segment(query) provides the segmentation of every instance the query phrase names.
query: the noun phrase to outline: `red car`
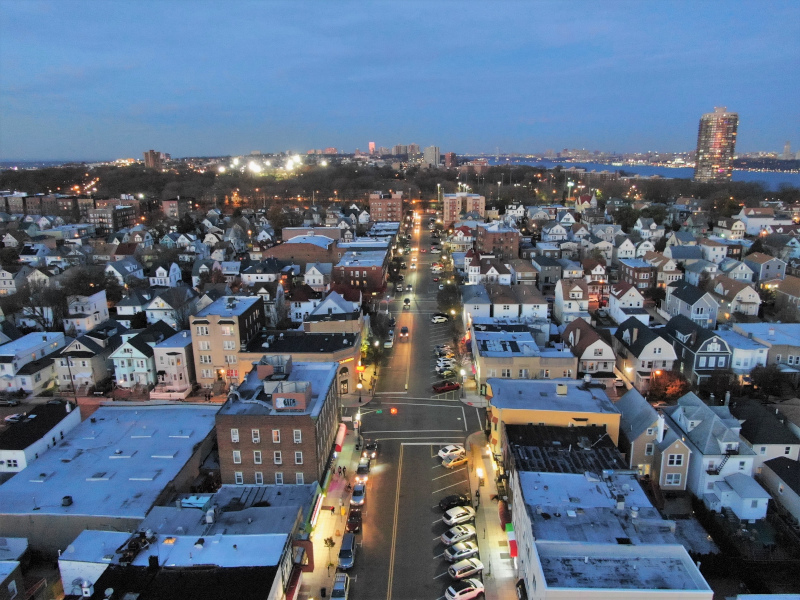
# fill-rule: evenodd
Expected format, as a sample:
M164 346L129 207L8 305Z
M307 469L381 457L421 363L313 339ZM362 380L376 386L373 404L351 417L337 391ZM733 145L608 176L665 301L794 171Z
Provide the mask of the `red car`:
M425 253L427 251L423 248L421 249L420 250L421 253Z
M440 278L438 277L434 277L433 280L433 282L439 282L440 280Z
M434 392L438 394L439 393L443 393L460 389L460 384L450 381L446 381L439 383L432 386Z

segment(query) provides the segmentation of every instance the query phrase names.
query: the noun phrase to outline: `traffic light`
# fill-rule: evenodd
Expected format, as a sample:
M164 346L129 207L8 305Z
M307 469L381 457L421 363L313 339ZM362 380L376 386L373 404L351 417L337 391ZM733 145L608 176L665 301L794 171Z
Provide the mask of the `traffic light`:
M390 409L390 413L393 415L396 415L398 411L397 408L393 407Z

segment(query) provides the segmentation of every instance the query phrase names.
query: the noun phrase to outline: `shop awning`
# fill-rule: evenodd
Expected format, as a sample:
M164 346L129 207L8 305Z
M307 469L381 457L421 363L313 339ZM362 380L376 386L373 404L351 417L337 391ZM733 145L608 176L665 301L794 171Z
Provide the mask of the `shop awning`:
M335 452L341 452L344 441L346 436L347 430L346 424L340 423L338 431L335 440Z
M511 523L511 515L506 502L501 499L498 503L498 509L501 526L505 531L506 526Z
M505 530L507 537L509 545L509 551L512 558L518 556L516 538L513 524L508 522L505 526Z

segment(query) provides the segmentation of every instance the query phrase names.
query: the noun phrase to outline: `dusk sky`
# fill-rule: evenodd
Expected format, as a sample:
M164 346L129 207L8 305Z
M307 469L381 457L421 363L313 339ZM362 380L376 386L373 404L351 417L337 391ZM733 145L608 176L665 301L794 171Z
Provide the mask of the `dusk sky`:
M176 157L307 150L332 146L350 152L373 141L379 146L414 143L460 153L541 151L568 147L621 152L694 150L700 115L722 105L740 114L737 151L782 151L785 140L800 150L800 2L483 2L464 0L456 2L274 2L161 0L109 1L56 1L0 0L0 160L140 158L151 147Z

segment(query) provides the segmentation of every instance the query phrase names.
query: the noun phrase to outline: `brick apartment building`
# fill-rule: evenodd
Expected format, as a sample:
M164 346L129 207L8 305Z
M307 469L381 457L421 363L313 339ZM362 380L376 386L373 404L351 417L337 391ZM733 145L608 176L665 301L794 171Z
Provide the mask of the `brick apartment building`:
M265 323L263 300L258 296L222 296L190 319L190 326L197 382L204 388L212 388L217 381L220 388L225 383L239 383L247 374L250 369L250 362L239 366L239 353L247 348L248 343L257 337Z
M193 202L193 198L182 198L179 195L175 198L167 200L162 200L161 205L162 211L167 218L179 219L190 212L192 207Z
M480 195L463 192L452 194L443 194L442 207L442 212L443 226L446 228L450 227L453 223L459 220L459 215L463 212L467 213L472 212L478 212L483 218L485 215L485 197Z
M510 227L499 221L491 223L478 223L475 236L475 251L481 254L491 254L500 260L514 258L518 258L520 238L519 230Z
M310 236L297 236L289 240L265 250L262 254L262 259L274 258L286 264L292 264L299 265L304 272L307 264L320 263L337 263L343 253L338 249L336 241L324 236L314 235Z
M221 483L238 485L303 484L322 481L340 429L338 418L339 401L335 384L337 364L293 362L291 356L264 356L255 366L241 385L231 391L216 417Z
M402 201L402 192L394 192L388 193L378 192L370 193L369 200L369 211L372 222L398 222L402 221L403 212Z
M135 224L136 216L136 209L130 206L115 206L107 208L95 208L88 211L88 219L89 223L94 225L98 236L103 236L118 231L123 228L127 228L131 227Z
M641 291L657 285L657 269L653 265L642 259L623 259L619 261L619 281L628 283Z
M332 283L342 285L348 285L352 288L360 290L364 296L378 294L385 289L387 278L387 261L388 253L384 251L373 251L361 252L351 251L344 254L332 270Z

